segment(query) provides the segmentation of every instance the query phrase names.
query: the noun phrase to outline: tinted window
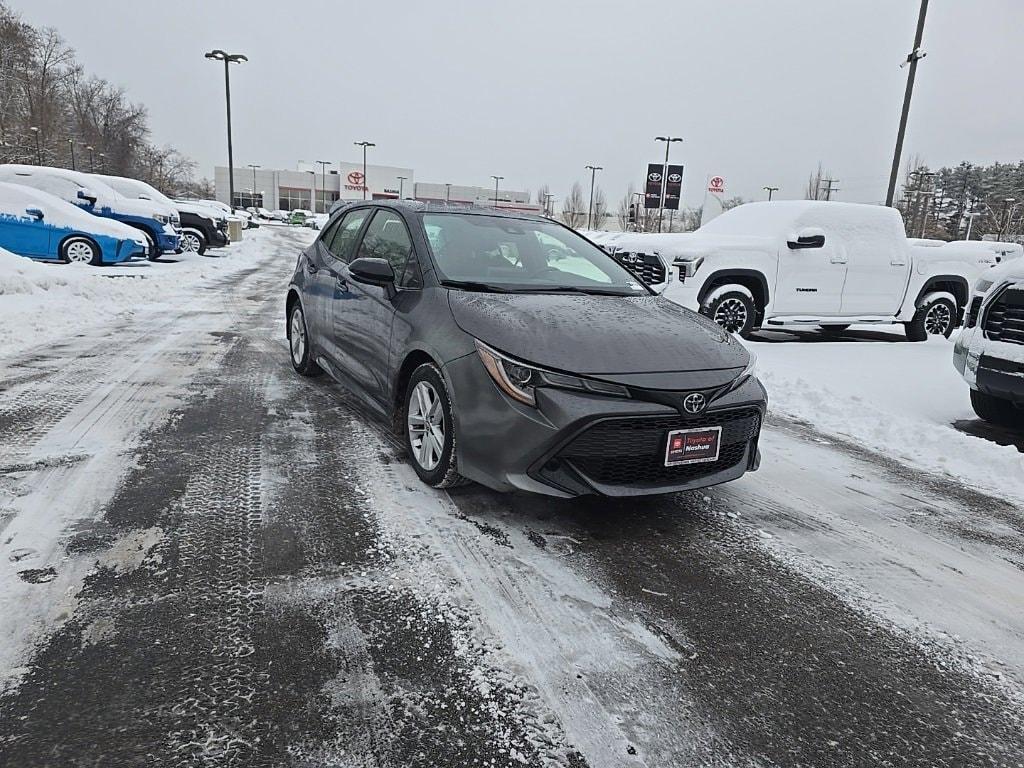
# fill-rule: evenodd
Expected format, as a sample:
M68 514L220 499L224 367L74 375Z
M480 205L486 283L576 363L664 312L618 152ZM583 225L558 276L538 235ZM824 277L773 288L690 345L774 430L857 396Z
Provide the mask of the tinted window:
M336 229L332 240L328 247L332 254L341 261L348 263L353 257L352 253L358 234L370 211L366 209L352 211L343 216L339 225Z
M328 226L324 228L324 231L320 234L319 241L325 248L329 248L332 241L340 224L342 217L338 217L333 221L329 222Z
M395 273L398 285L410 287L419 286L419 277L412 251L412 243L407 229L400 216L390 211L378 211L367 229L359 250L359 257L382 258L388 260Z

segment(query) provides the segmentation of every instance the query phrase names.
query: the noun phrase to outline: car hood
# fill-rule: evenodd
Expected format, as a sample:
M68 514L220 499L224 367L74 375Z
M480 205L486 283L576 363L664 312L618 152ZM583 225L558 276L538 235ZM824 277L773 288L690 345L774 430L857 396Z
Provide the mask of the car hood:
M750 359L745 347L711 321L658 296L628 297L552 294L488 294L449 289L449 302L455 322L462 330L494 348L526 362L561 371L614 378L655 373L742 369Z

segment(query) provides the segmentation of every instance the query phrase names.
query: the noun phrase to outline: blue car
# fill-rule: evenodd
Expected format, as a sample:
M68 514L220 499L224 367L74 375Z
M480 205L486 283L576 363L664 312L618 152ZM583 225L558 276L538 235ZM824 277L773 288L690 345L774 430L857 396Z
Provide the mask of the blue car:
M13 253L35 259L98 265L123 262L146 253L148 242L141 232L117 221L94 216L50 194L20 185L0 182L0 247Z
M155 261L162 253L177 252L180 247L180 235L177 229L180 219L177 211L158 202L127 198L93 176L65 169L40 166L6 164L0 166L0 181L29 187L55 196L96 216L120 222L140 231L147 238L148 257Z

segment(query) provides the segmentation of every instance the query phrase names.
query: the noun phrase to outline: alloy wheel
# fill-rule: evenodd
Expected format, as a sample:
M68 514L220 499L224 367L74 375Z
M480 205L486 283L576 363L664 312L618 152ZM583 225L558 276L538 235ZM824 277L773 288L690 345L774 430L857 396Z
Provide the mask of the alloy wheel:
M84 241L76 240L68 245L66 249L66 255L69 262L76 263L90 263L93 257L93 250L90 244Z
M184 252L193 254L197 254L200 249L200 241L197 235L191 232L183 232L181 241Z
M302 311L298 307L292 312L290 328L290 344L292 357L295 365L301 365L305 354L306 346L306 334Z
M743 301L737 298L727 298L720 302L715 311L713 319L716 323L729 333L737 333L745 327L748 317L747 308Z
M928 310L926 314L924 323L926 332L931 335L947 335L952 321L952 314L949 308L945 303L940 302L931 306Z
M445 434L444 411L440 397L432 385L426 381L421 381L416 384L409 399L407 421L410 443L414 458L421 468L428 471L435 469L440 462L445 444Z

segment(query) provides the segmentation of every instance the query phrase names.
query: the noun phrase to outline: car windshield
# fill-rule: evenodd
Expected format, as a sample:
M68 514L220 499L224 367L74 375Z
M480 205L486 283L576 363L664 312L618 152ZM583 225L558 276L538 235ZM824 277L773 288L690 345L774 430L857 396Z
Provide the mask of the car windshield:
M570 230L553 223L507 217L453 213L428 213L421 217L442 285L470 290L523 293L532 292L553 292L607 294L624 296L649 294L648 290L630 273L605 253Z

